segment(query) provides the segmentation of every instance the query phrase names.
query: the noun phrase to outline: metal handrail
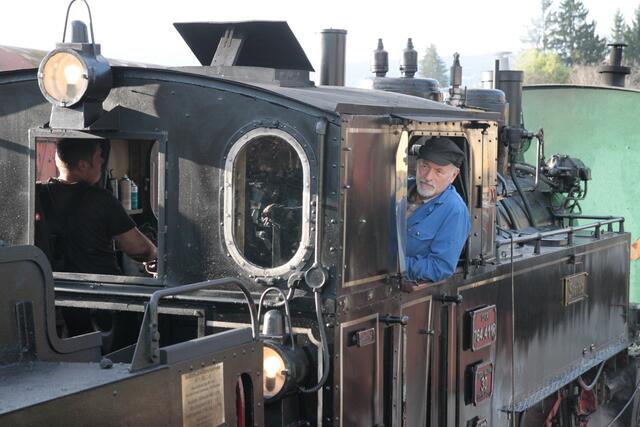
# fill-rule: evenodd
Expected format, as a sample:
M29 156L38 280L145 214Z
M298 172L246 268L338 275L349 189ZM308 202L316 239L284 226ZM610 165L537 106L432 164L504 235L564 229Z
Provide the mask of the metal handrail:
M153 293L146 307L143 320L130 369L133 372L155 365L159 363L159 348L160 334L158 328L158 304L161 299L168 296L173 296L192 292L222 285L235 285L242 291L249 307L249 312L251 320L253 338L257 340L258 334L258 326L256 322L256 307L252 297L245 283L241 279L230 277L206 281L168 288L159 290Z
M619 227L618 233L624 233L624 217L577 216L575 215L556 215L560 218L570 218L571 223L576 219L596 219L596 222L578 226L571 226L556 230L541 232L524 236L515 237L505 240L500 240L496 239L495 245L496 259L499 259L499 249L503 246L513 244L522 244L535 241L534 253L539 255L541 246L542 239L555 236L566 234L569 245L573 244L574 234L579 231L595 228L594 238L600 239L601 235L601 227L607 226L607 232L613 232L613 224L618 223Z

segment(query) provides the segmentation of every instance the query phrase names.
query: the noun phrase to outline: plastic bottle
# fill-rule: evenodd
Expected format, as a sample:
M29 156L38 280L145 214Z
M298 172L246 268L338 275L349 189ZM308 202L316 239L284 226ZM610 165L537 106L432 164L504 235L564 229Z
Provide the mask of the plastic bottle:
M131 181L131 209L133 210L138 209L138 187L133 180L129 180Z
M126 174L119 182L119 187L120 191L119 193L122 206L127 210L131 210L131 181Z

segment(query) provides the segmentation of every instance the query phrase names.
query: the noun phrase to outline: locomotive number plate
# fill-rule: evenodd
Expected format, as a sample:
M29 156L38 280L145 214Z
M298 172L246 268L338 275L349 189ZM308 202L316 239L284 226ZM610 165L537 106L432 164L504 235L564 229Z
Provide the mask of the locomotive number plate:
M568 306L583 300L587 298L587 279L588 273L584 272L565 277L563 278L564 296L564 306Z
M491 397L493 385L493 363L486 363L482 364L479 364L473 367L473 404L476 405Z
M494 343L497 337L497 313L495 304L490 306L486 307L469 312L470 324L471 324L469 338L470 341L467 347L474 351L488 346Z

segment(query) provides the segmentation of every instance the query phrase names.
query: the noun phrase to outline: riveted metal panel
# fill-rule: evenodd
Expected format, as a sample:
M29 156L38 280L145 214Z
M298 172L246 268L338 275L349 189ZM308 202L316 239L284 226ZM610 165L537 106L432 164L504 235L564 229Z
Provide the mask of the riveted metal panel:
M379 394L381 378L379 374L380 368L380 336L378 326L378 314L368 316L343 323L340 328L340 352L341 358L340 377L340 426L369 427L377 423L380 416ZM375 339L368 345L360 347L355 339L359 332L370 331L372 328L375 332Z
M427 420L429 403L427 399L431 356L431 341L434 334L432 323L432 299L430 296L407 302L401 308L402 315L409 316L409 324L403 329L402 344L402 358L401 362L402 370L402 397L403 417L406 421L406 425L415 426L427 425Z
M396 150L400 135L390 135L388 128L373 118L359 117L343 124L342 186L343 200L344 261L343 266L343 286L347 288L383 280L389 273L397 270L397 250L395 250L395 225L390 223L395 205L395 162Z

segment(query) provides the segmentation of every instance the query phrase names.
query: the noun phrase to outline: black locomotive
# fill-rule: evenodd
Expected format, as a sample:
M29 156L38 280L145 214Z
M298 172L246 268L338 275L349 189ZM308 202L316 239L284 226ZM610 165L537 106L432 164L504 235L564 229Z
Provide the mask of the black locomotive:
M440 101L431 81L391 81L384 76L384 54L376 51L377 84L399 92L409 84L421 97L386 91L315 85L308 80L312 67L285 22L243 22L239 23L184 23L174 24L203 66L161 69L111 66L99 55L99 46L83 37L80 25L71 43L60 43L37 70L0 73L0 238L5 246L0 249L0 423L8 425L253 425L425 426L578 425L636 425L638 418L636 361L633 351L634 312L629 305L629 236L620 217L589 217L576 210L590 171L579 160L563 155L544 160L543 134L523 130L520 121L521 72L495 70L495 89L462 91L457 57L448 104ZM52 271L46 255L35 246L40 206L34 183L54 175L52 147L59 138L98 138L108 159L100 185L125 174L139 185L139 208L129 212L140 228L158 243L158 274L148 275L124 255L121 260L125 274L117 276ZM415 142L425 136L448 136L467 155L456 188L468 205L473 228L454 276L440 282L412 283L403 278L406 188L414 164ZM524 164L523 153L532 140L538 148L536 165ZM412 71L412 53L408 49L403 69ZM69 63L80 68L82 73L64 73Z

